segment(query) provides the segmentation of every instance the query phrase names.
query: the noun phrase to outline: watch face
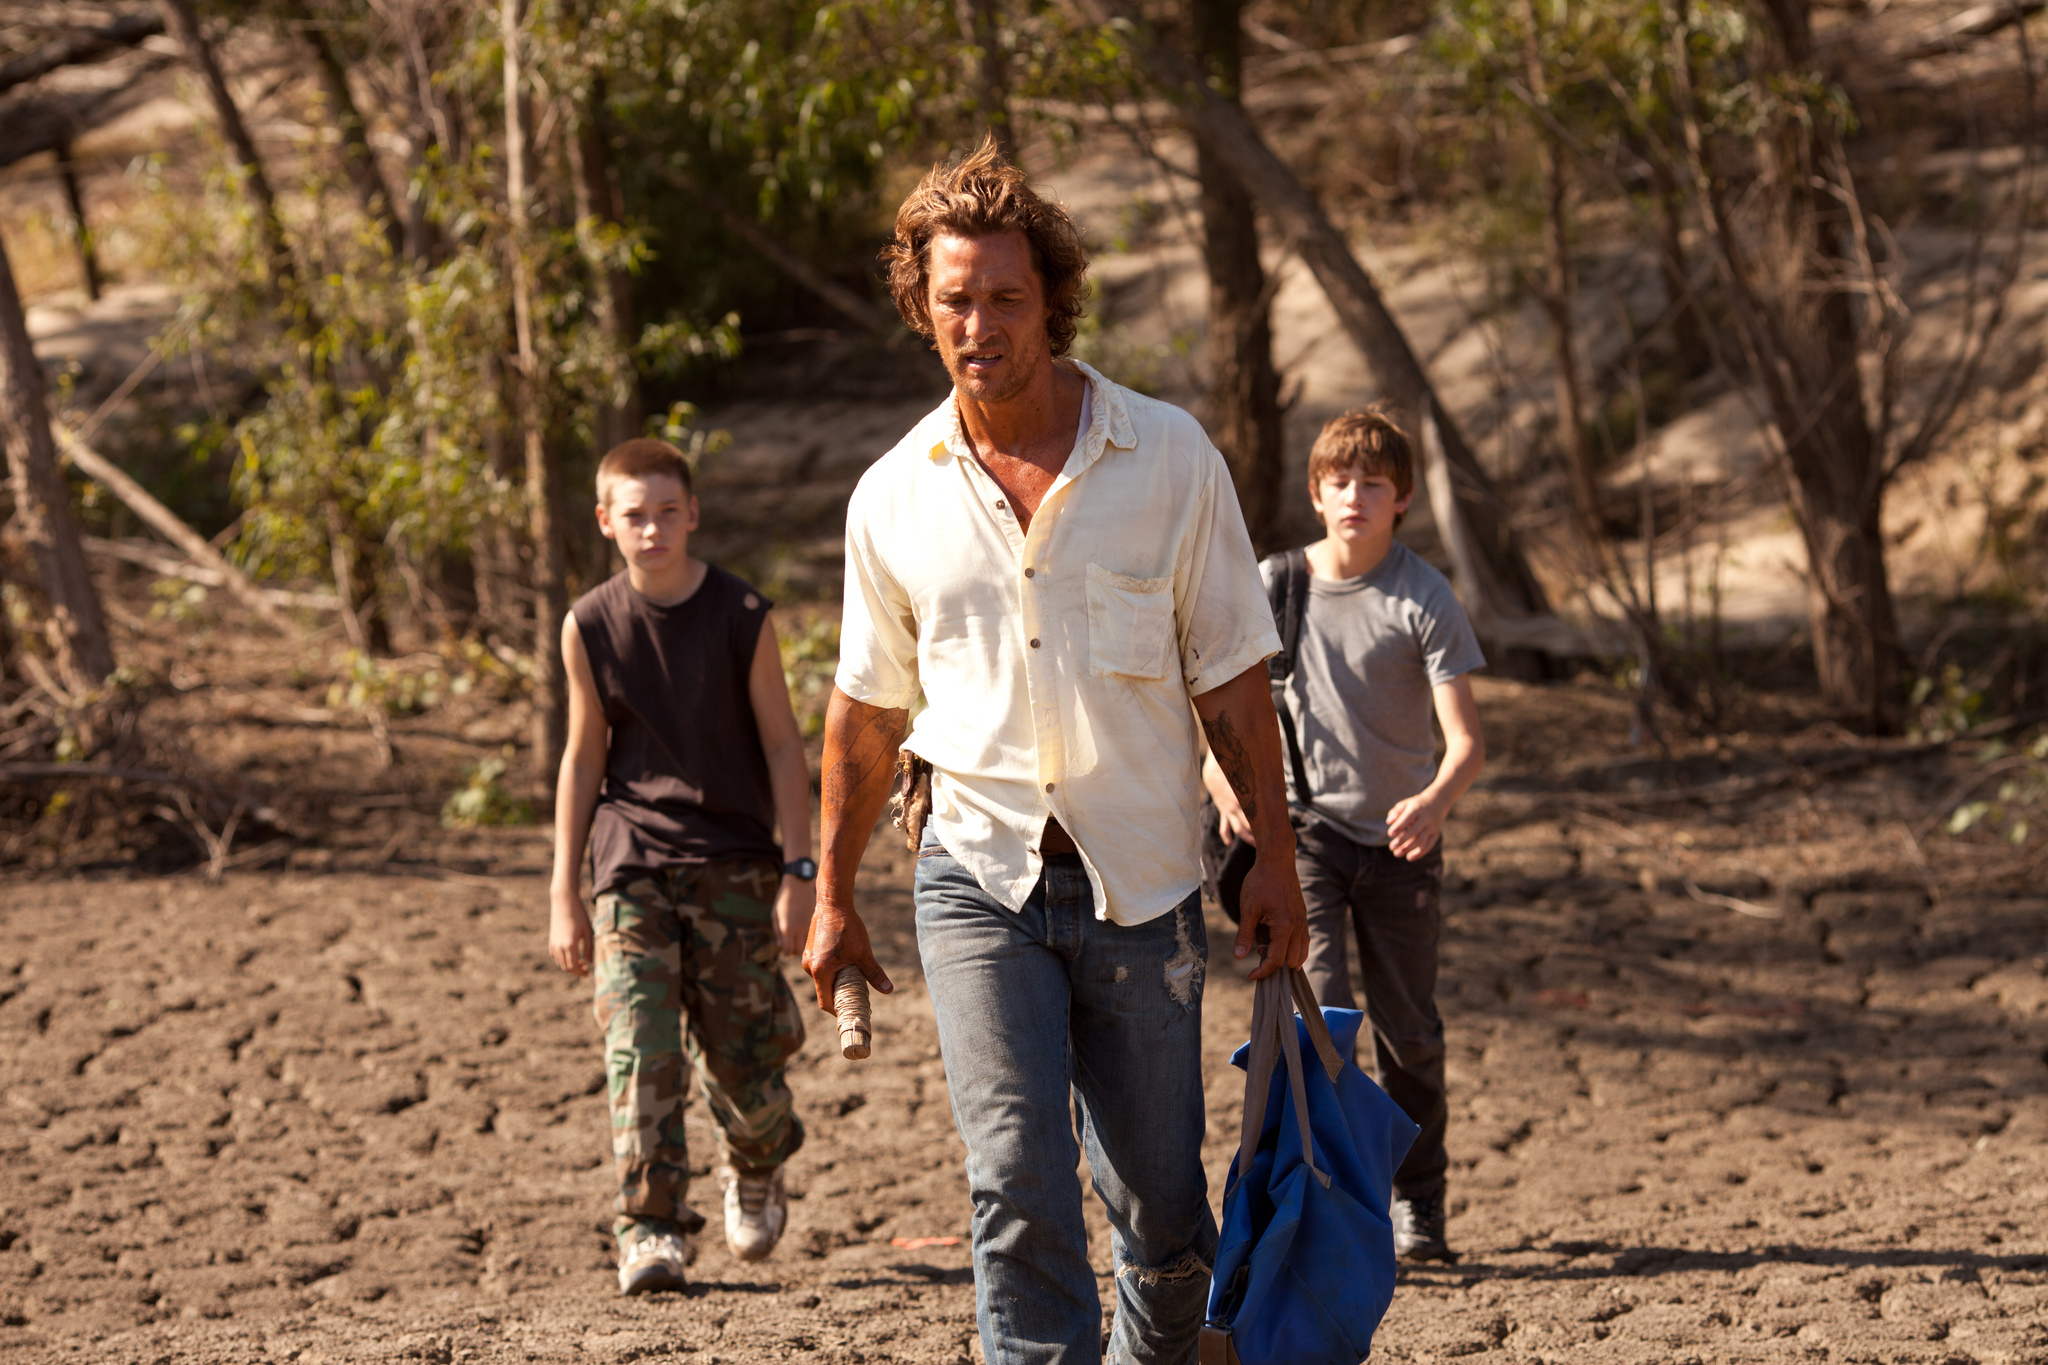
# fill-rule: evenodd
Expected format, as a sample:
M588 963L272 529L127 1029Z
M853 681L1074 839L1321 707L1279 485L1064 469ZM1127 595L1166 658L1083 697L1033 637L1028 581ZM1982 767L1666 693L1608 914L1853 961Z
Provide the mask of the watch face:
M807 857L786 862L782 869L785 875L793 876L801 880L814 880L817 874L817 866L814 860Z

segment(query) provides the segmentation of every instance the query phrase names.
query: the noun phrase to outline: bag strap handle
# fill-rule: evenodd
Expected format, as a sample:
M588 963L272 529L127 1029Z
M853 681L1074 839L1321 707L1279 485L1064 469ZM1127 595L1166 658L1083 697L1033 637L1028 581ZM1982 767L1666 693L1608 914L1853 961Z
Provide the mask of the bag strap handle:
M1289 976L1295 1007L1307 1026L1309 1036L1329 1080L1334 1084L1342 1071L1344 1061L1335 1046L1325 1018L1314 996L1313 989L1303 969L1290 970Z
M1262 979L1256 986L1237 1169L1241 1180L1249 1170L1263 1131L1272 1076L1284 1058L1302 1147L1303 1162L1326 1189L1330 1184L1330 1176L1315 1166L1302 1060L1290 996L1307 989L1306 977L1298 969ZM1336 1053L1319 1010L1311 1006L1306 1015L1312 1040L1320 1033L1316 1046L1327 1071Z
M1240 1180L1248 1172L1262 1134L1271 1081L1277 1058L1277 1037L1270 1020L1271 977L1254 984L1253 1010L1246 1068L1246 1076L1237 1167Z

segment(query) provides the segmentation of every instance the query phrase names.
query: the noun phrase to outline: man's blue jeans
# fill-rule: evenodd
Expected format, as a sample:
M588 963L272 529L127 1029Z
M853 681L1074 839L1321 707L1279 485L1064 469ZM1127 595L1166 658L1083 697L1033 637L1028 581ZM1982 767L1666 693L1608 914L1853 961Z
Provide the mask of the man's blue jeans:
M929 834L918 858L915 886L917 939L937 1020L954 1116L967 1149L979 1331L988 1365L1080 1365L1101 1360L1101 1309L1082 1214L1071 1092L1094 1184L1112 1223L1118 1304L1107 1358L1116 1365L1192 1365L1218 1239L1200 1151L1204 1128L1199 1015L1207 941L1197 892L1172 912L1133 928L1095 919L1091 887L1078 855L1055 855L1021 912L1006 910Z

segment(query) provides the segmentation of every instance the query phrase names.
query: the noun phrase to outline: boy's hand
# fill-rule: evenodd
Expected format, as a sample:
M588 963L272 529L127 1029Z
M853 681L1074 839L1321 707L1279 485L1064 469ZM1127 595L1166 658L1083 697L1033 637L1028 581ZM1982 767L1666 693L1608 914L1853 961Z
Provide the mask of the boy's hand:
M579 977L588 976L592 962L594 942L590 920L577 893L556 891L552 894L548 945L550 957L560 969Z
M1256 846L1249 820L1238 797L1212 755L1205 757L1202 777L1205 789L1214 801L1219 813L1219 833L1226 843L1244 842Z
M816 882L784 875L774 905L773 920L780 948L786 954L793 957L801 954L805 948L816 903Z
M1409 861L1417 861L1427 856L1439 843L1450 803L1432 797L1426 792L1397 803L1388 812L1389 849L1394 854Z
M893 993L893 984L874 957L865 926L857 912L829 903L819 903L811 919L809 934L802 960L803 969L813 978L819 1008L829 1014L835 1013L832 996L835 979L841 967L848 965L856 967L874 988L885 994Z

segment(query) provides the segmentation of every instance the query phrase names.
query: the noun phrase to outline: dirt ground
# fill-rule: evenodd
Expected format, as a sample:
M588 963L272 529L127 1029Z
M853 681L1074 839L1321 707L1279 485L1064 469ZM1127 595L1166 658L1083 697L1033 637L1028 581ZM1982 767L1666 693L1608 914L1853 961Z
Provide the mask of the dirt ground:
M792 1226L772 1260L745 1267L710 1240L684 1295L621 1301L610 1272L602 1070L586 991L543 960L545 836L530 828L430 838L431 798L339 799L326 815L336 830L413 803L413 825L377 826L269 872L10 874L0 892L0 1357L27 1361L978 1361L966 1246L899 1249L893 1239L966 1235L970 1217L930 1010L915 968L904 855L877 840L865 901L901 990L878 1006L876 1057L847 1064L816 1027L793 1081L811 1139L791 1165ZM1626 725L1611 691L1481 684L1496 764L1451 828L1442 998L1451 1038L1454 1267L1407 1269L1375 1352L1381 1360L2048 1363L2048 900L1967 887L1966 866L1927 862L1911 821L1961 770L1942 758L1846 771L1826 785L1786 780L1788 758L1824 769L1828 732L1680 753L1670 767L1595 744ZM1225 1059L1246 1029L1250 996L1215 918L1206 1008L1212 1186L1220 1188L1242 1090ZM1672 804L1658 792L1713 779L1743 799ZM356 739L318 731L328 762ZM708 1179L692 1201L716 1214Z

